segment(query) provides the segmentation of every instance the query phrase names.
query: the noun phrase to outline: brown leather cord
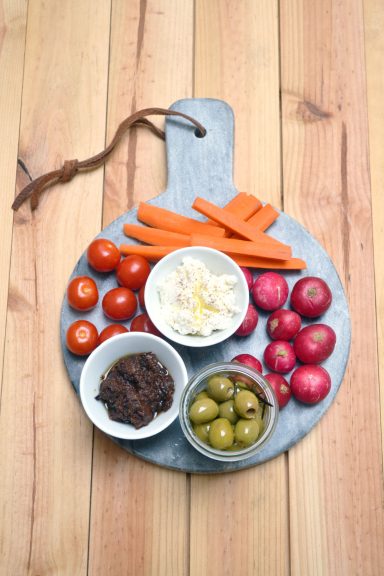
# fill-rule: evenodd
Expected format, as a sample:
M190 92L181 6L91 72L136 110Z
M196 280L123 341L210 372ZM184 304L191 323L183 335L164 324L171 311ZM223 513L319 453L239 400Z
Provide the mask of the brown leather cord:
M203 136L206 134L206 129L195 119L183 113L171 110L159 108L149 108L136 112L121 122L111 142L104 150L90 158L82 161L75 160L66 160L61 168L47 173L35 179L22 189L15 199L12 205L12 209L16 211L29 197L32 211L37 208L42 191L52 184L59 182L64 183L70 181L78 172L83 171L91 170L102 165L122 138L125 132L134 124L147 126L160 138L165 139L165 133L145 117L151 115L174 116L182 117L194 124Z

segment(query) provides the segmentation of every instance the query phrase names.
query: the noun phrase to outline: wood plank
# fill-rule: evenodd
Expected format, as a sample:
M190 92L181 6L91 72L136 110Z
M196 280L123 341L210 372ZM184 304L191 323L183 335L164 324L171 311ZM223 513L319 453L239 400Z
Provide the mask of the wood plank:
M7 324L0 436L2 517L1 536L1 574L41 574L86 575L88 536L92 445L92 429L72 389L62 362L59 324L61 304L68 277L80 254L98 230L101 222L102 175L101 171L79 177L64 188L51 189L43 196L39 209L32 215L27 204L15 215ZM60 165L66 158L82 158L99 151L104 145L110 7L109 0L95 3L89 0L68 2L31 0L29 4L19 154L28 171L33 177ZM25 173L20 169L17 182L19 190L26 182Z
M122 574L128 570L133 574L177 576L185 572L188 553L188 482L185 474L173 472L144 462L123 451L102 434L96 432L95 439L89 569L91 574ZM120 121L132 111L151 106L168 107L177 99L192 95L193 1L180 3L176 0L150 0L146 2L130 2L119 1L113 4L112 18L108 105L108 133L110 137ZM155 196L165 188L166 178L164 143L144 128L132 131L116 151L106 167L106 177L103 219L105 225L138 202Z
M243 0L239 2L223 2L219 0L196 0L195 79L195 97L205 97L222 98L232 106L235 117L234 181L238 190L243 190L254 195L264 201L268 201L275 206L280 206L281 181L280 176L279 74L278 21L278 0Z
M362 3L358 0L333 2L329 0L319 0L309 4L303 0L281 1L281 61L283 100L284 202L286 211L304 224L322 243L331 255L341 275L349 301L353 336L349 366L336 400L319 425L289 453L290 518L291 530L291 574L380 574L384 565L383 538L384 534L382 473L375 323L375 306L367 127Z
M25 1L11 2L0 1L0 109L3 114L1 129L0 152L0 180L2 187L0 210L1 217L0 236L0 268L3 272L0 287L0 366L3 366L3 359L8 291L8 286L12 233L13 213L10 209L13 200L16 180L16 168L15 161L17 154L24 61L24 54L26 30L27 8Z
M227 101L233 108L235 116L235 159L234 180L236 187L280 207L280 139L279 116L278 6L276 1L247 1L233 3L216 0L196 0L195 96L221 98ZM191 535L190 568L192 576L203 574L218 575L243 575L261 573L278 576L289 573L288 514L288 492L286 458L284 454L272 461L257 467L233 474L213 476L192 476L191 481Z
M383 61L384 47L384 38L382 32L384 28L384 4L379 0L364 0L365 59L366 65L369 132L369 147L372 205L372 216L374 248L376 303L376 313L378 337L378 356L381 387L380 398L381 398L382 446L384 459L384 266L381 256L381 252L384 241L384 201L382 192L384 188L384 160L382 152L384 137L384 110L382 104L382 96L384 92L384 65Z

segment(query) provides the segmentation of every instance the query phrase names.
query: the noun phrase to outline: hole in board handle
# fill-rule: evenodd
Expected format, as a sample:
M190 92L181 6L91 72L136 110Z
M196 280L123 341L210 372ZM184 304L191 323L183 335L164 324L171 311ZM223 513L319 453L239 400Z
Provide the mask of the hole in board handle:
M198 138L203 138L206 136L206 132L205 134L201 132L197 127L194 131L195 136Z

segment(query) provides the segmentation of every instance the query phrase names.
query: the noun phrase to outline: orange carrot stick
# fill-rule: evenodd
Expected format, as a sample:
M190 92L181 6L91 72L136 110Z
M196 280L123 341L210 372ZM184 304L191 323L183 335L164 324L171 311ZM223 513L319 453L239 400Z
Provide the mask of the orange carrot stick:
M210 247L221 251L250 256L254 256L268 258L275 260L286 260L291 258L291 248L285 245L279 246L271 245L269 242L270 239L265 235L260 239L254 242L229 238L214 238L207 236L196 234L192 234L190 240L191 245L196 246L201 246Z
M150 261L155 262L159 260L168 254L178 249L178 246L149 246L129 244L121 244L119 248L122 255L126 256L131 255L140 255Z
M254 226L257 230L264 231L278 218L279 212L273 208L270 204L267 204L249 218L245 220L247 220L247 224Z
M263 207L259 199L252 195L247 194L243 192L240 192L229 201L222 209L236 216L240 219L245 221L252 217L256 213ZM209 220L206 222L212 225L218 225L214 220ZM229 231L226 235L230 235Z
M189 235L172 232L158 228L154 228L127 223L124 226L124 232L127 236L151 245L170 246L175 246L182 247L189 246L190 239Z
M294 270L300 270L306 268L306 263L302 260L297 258L293 258L286 260L276 260L265 258L238 255L240 254L226 253L240 266L246 266L252 268L271 269ZM119 246L121 254L125 256L132 255L140 255L144 257L149 261L156 262L168 254L178 249L176 246L148 246L128 244L123 244Z
M138 207L137 218L144 223L150 226L164 230L185 234L198 233L215 236L216 237L222 237L226 234L224 228L207 224L178 214L169 210L145 203L141 202Z
M261 232L255 229L252 225L245 222L233 215L218 207L214 204L202 198L197 197L192 205L194 209L217 222L226 228L237 234L254 242L256 242L267 237L271 245L288 247L286 245L268 236L268 237Z
M306 262L301 259L297 258L293 258L286 260L274 260L266 258L262 258L249 256L244 256L236 254L230 253L226 253L240 266L253 268L270 269L293 270L301 270L306 268Z

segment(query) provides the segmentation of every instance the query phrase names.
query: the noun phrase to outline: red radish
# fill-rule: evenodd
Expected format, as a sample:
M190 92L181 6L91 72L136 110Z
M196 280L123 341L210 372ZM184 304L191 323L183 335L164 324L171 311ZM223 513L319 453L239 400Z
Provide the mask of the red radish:
M293 372L290 380L291 390L295 398L300 401L307 404L314 404L324 399L330 391L331 385L331 379L329 373L321 366L309 364L298 368Z
M253 283L253 277L251 272L248 268L244 267L240 267L245 277L248 287L249 290L251 290Z
M255 307L251 304L249 304L245 317L240 327L236 330L235 334L239 336L247 336L254 331L257 325L258 321L258 313Z
M312 318L317 317L324 313L329 307L332 301L332 294L330 289L326 282L322 279L317 277L306 277L299 280L294 286L291 295L291 305L300 315Z
M269 369L281 373L287 373L291 371L295 365L296 357L292 345L285 341L275 341L267 345L264 352L264 360Z
M301 327L301 317L295 311L284 309L279 309L271 314L267 322L267 331L270 337L275 340L285 340L287 341L293 339L299 331Z
M256 305L264 310L271 311L275 310L283 306L287 299L289 290L288 285L285 279L282 275L275 272L267 272L260 275L253 284L252 291L252 295Z
M271 385L276 395L278 403L280 409L284 408L289 401L292 395L290 387L287 381L281 374L274 373L270 373L265 375L265 377Z
M336 343L336 335L333 329L329 326L325 324L312 324L302 329L297 335L294 342L294 350L297 357L300 361L306 364L317 364L322 362L332 354Z
M250 366L254 368L261 373L262 373L262 365L260 361L255 357L249 354L241 354L236 356L230 361L233 362L239 362Z

